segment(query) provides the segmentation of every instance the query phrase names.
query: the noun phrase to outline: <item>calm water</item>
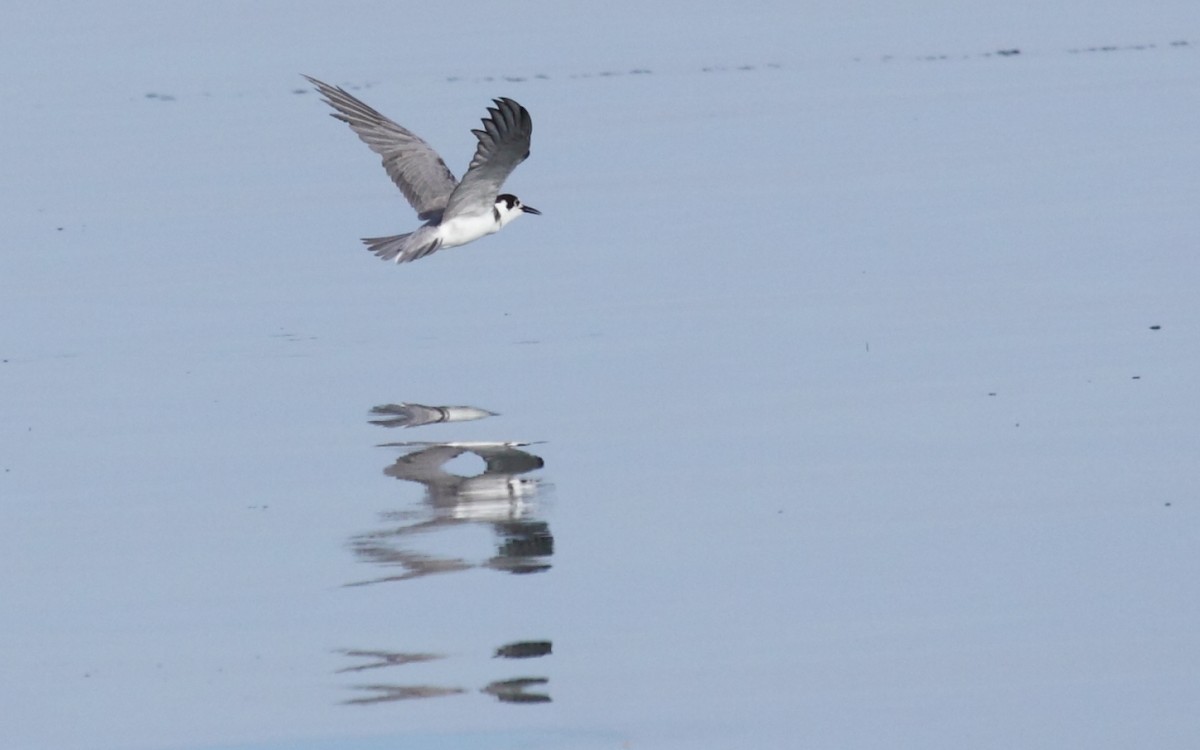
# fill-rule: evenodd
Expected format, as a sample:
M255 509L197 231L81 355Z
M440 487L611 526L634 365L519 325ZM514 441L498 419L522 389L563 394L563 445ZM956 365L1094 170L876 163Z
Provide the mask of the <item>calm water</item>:
M1187 746L1198 731L1195 462L1197 307L1195 42L1143 29L1154 48L1083 49L1110 37L1039 31L1018 55L1005 55L972 23L938 36L905 15L922 49L903 54L832 10L801 19L780 8L769 23L717 14L701 31L617 65L609 54L622 25L603 15L576 51L528 32L502 72L431 49L425 67L346 57L371 39L390 55L385 25L298 10L280 35L266 11L220 37L222 7L124 24L75 13L51 37L82 51L64 68L8 81L17 189L5 195L11 250L0 255L0 392L0 538L4 567L0 745L16 748L748 747ZM302 86L301 71L342 84L426 137L460 170L473 147L469 130L491 96L512 95L534 112L534 152L507 187L543 211L481 242L399 268L373 260L356 237L405 231L416 223L371 154ZM816 23L808 58L776 42ZM97 28L127 42L129 56L96 48ZM579 20L544 7L546 28L579 28Z

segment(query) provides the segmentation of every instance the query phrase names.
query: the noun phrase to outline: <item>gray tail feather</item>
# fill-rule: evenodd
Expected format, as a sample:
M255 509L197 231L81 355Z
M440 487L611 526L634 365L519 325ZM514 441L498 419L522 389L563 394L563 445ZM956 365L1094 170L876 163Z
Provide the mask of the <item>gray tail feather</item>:
M435 237L433 227L422 227L411 233L386 237L368 238L363 238L363 243L377 256L386 261L394 260L398 263L410 262L424 257L436 251L441 245L440 240Z

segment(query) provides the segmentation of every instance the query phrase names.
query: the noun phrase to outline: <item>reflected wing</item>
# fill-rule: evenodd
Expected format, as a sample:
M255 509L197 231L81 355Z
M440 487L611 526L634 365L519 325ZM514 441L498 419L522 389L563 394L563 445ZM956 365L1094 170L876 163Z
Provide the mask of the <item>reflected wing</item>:
M337 111L332 116L346 123L373 151L381 156L383 165L389 175L422 219L426 220L435 216L446 207L447 201L457 185L457 181L440 156L426 142L339 87L334 87L308 76L304 76L325 97L324 101Z
M450 196L446 211L449 216L461 213L474 214L491 210L502 185L512 171L529 156L532 128L531 117L526 109L510 98L494 99L496 107L488 107L489 117L483 119L483 129L472 131L478 139L477 149L466 174Z
M466 452L466 449L443 444L434 444L429 447L401 456L390 466L383 471L386 475L396 478L426 484L431 484L458 479L443 469L444 464Z
M485 474L494 474L517 475L543 468L544 460L537 456L510 446L489 447L474 447L470 450L483 458L486 464Z

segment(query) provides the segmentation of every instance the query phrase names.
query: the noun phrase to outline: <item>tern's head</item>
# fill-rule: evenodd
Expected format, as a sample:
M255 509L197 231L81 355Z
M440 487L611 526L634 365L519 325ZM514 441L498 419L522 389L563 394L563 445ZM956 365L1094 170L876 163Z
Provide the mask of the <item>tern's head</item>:
M541 215L540 211L529 206L523 205L517 197L511 194L501 194L496 197L495 210L500 225L503 226L524 213L536 215Z

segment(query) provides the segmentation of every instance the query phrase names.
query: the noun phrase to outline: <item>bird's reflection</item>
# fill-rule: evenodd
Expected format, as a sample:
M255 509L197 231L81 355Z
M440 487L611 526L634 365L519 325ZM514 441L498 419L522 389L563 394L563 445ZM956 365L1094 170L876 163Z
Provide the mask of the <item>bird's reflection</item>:
M410 522L357 535L350 543L362 560L383 566L402 568L402 572L348 584L354 585L407 580L435 573L455 572L480 567L516 573L541 572L551 567L546 558L553 554L553 539L546 522L535 518L540 479L521 476L544 467L543 459L522 449L529 443L495 442L454 443L426 443L411 442L386 444L410 450L383 471L387 476L424 485L423 510L401 514ZM406 541L411 537L465 524L483 524L491 527L499 540L490 556L474 560L415 550ZM468 453L485 461L482 473L466 476L447 471L445 464Z
M393 683L366 683L349 686L361 695L342 702L346 705L368 705L422 698L441 697L468 693L469 689L457 686L397 684ZM551 696L542 692L534 692L532 688L548 684L548 677L519 677L493 681L479 689L480 693L492 696L504 703L526 704L551 702ZM391 667L395 667L447 658L442 655L433 654L351 650L342 650L342 654L354 658L365 658L373 661L339 669L339 673L356 672ZM548 656L551 652L551 643L547 641L531 641L507 644L498 648L495 654L497 658L524 659Z
M549 655L552 651L552 643L548 641L523 641L507 644L498 648L495 653L495 658L521 659L534 658Z
M529 443L409 443L385 443L385 447L413 448L384 470L385 474L394 478L423 484L426 490L425 501L441 515L460 519L490 521L518 518L528 515L531 510L530 504L537 492L539 480L520 476L544 467L543 459L521 449ZM474 454L485 461L484 471L471 477L453 474L445 470L446 463L465 454Z
M388 667L424 662L445 658L443 655L436 654L357 650L341 650L342 655L354 658L361 658L374 660L363 664L358 664L337 670L338 673L357 672Z
M547 522L538 516L542 480L528 475L545 467L543 459L527 450L533 442L492 442L396 442L383 445L404 452L383 470L386 476L423 486L424 493L417 507L382 514L383 527L351 537L350 546L362 562L387 569L388 574L346 584L354 586L409 580L431 575L482 568L513 573L534 573L548 570L555 543ZM373 407L371 423L387 428L404 428L481 419L496 414L476 407L399 403ZM466 693L469 689L458 686L378 682L348 686L359 694L343 704L368 705ZM444 659L446 655L423 652L350 649L339 652L358 663L336 670L344 674L396 668ZM547 677L523 676L488 683L477 691L501 702L519 704L547 703L551 696L537 689L549 682ZM490 528L494 540L486 552L471 557L438 551L452 548L451 530L475 526ZM495 649L495 658L528 660L552 655L551 640L539 639L508 643ZM482 470L472 474L458 469L464 456L483 463Z
M511 703L546 703L551 701L550 696L543 693L529 692L531 687L547 684L548 680L544 678L536 678L526 677L492 682L483 688L482 692L493 695L502 702Z
M469 406L429 406L412 403L400 403L375 406L370 412L374 415L379 415L380 418L371 420L371 424L390 428L401 427L409 428L438 423L476 420L498 415L493 412Z
M381 684L365 684L352 686L356 690L372 694L342 702L347 705L367 705L419 698L430 698L461 694L467 692L464 688L451 688L429 685L418 685L414 686Z

